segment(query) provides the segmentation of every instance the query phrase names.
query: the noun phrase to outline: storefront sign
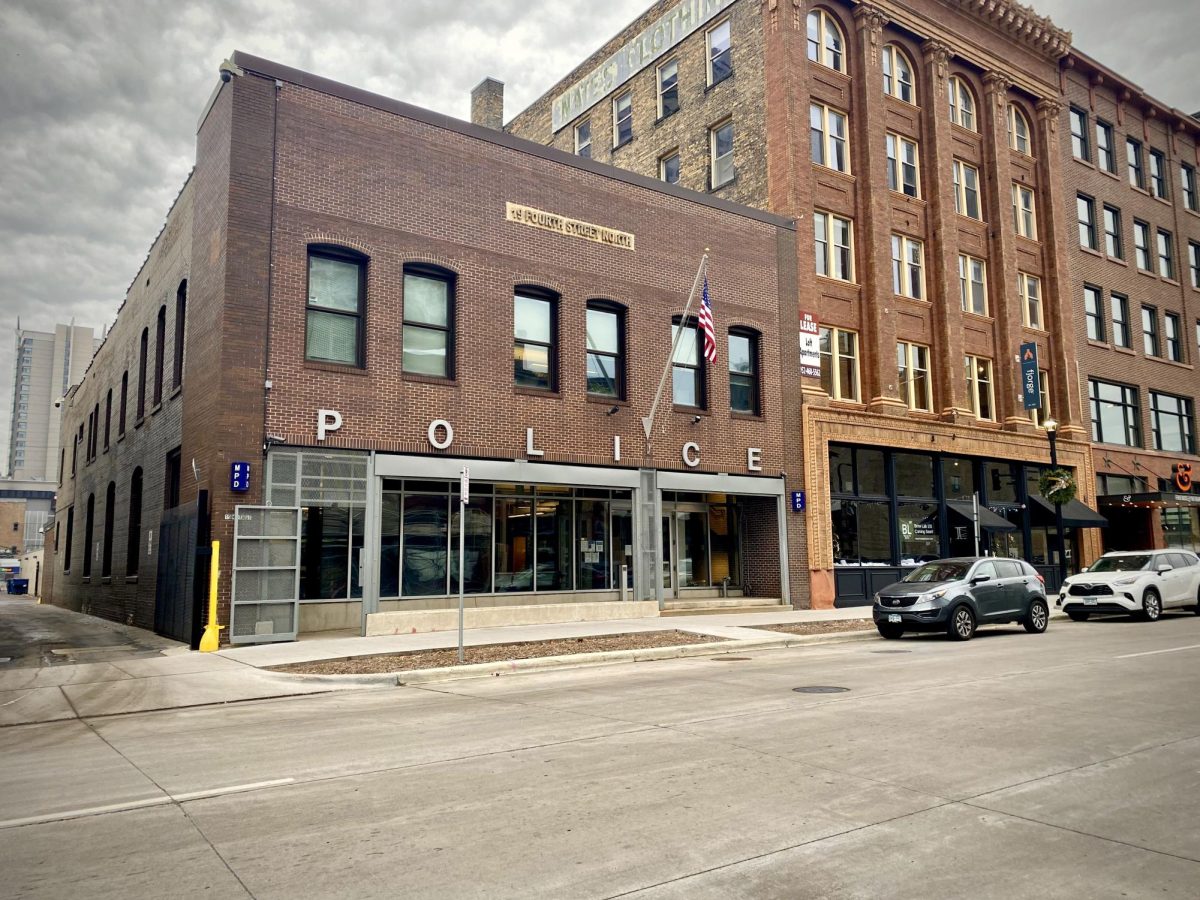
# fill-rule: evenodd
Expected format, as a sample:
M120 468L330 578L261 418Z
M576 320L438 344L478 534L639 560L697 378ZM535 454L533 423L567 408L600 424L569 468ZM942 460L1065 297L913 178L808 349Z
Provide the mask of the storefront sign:
M230 476L230 489L234 492L247 492L250 487L250 464L247 462L236 461L231 463Z
M1177 490L1184 492L1190 491L1192 487L1192 465L1189 463L1177 463L1172 465L1173 481Z
M1024 408L1028 410L1041 408L1040 393L1040 381L1038 361L1037 346L1035 342L1029 342L1020 345L1021 380Z
M819 321L812 313L802 312L799 326L800 336L800 354L801 376L819 378L821 374L820 340L819 333Z
M317 441L321 442L325 440L327 433L339 430L342 425L342 419L341 415L338 411L326 409L320 409L317 414Z
M790 507L793 512L804 512L806 505L805 491L792 491L790 494Z
M633 234L619 231L607 227L568 218L560 215L512 203L506 201L506 219L511 222L519 223L569 236L633 251L635 247L635 238Z
M662 56L686 37L731 5L735 0L685 0L674 7L555 99L552 106L552 126L556 132L600 101L642 69Z

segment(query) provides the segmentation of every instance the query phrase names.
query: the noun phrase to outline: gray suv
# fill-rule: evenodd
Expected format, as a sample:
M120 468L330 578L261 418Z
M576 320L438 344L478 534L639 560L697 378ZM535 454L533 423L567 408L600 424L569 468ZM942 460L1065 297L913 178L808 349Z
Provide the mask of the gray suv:
M954 640L970 640L978 625L1018 622L1030 633L1042 633L1047 629L1049 614L1043 578L1029 563L1016 559L989 557L967 557L939 560L923 564L901 580L879 591L874 597L873 618L879 632L885 639L898 639L907 631L931 632L944 631Z

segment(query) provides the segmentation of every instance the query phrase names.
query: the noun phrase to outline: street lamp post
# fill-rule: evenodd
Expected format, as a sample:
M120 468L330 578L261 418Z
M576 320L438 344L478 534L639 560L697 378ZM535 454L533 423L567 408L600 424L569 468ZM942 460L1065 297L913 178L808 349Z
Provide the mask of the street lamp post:
M1065 552L1065 539L1061 503L1054 502L1057 547L1058 551L1059 586L1065 583L1068 576ZM1049 443L1050 461L1052 469L1058 469L1057 446L1057 421L1051 418L1046 420L1044 424Z

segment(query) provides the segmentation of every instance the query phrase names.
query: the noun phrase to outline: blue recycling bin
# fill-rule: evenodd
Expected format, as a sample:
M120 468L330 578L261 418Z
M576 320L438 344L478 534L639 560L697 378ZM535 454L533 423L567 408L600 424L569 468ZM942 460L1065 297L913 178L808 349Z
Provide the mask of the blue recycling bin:
M8 579L7 586L7 592L14 595L18 594L23 595L28 594L29 584L29 580L24 578Z

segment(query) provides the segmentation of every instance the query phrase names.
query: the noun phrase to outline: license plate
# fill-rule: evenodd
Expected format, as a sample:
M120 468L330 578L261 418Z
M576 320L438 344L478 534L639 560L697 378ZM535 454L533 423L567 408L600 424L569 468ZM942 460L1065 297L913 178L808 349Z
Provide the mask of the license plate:
M1095 606L1098 602L1098 598L1094 597L1086 597L1082 600L1085 606Z
M902 623L902 618L900 614L893 613L888 615L888 623Z

